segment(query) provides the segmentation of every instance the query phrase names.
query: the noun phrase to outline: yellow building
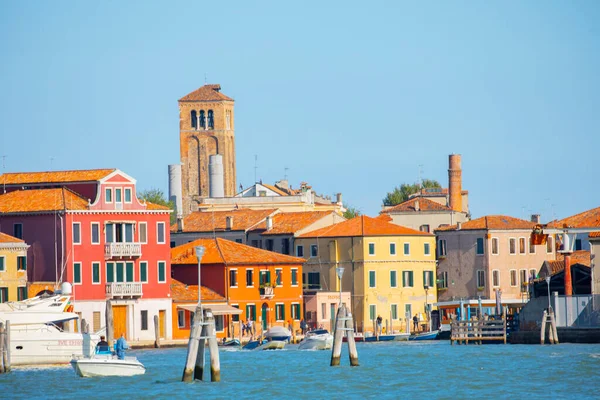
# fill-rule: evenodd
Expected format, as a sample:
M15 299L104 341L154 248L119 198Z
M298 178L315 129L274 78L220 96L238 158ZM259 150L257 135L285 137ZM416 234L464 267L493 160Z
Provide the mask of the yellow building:
M435 235L388 223L384 219L361 216L340 223L304 234L296 239L296 255L307 259L303 269L305 289L312 290L339 291L339 281L336 274L336 266L345 267L342 279L342 291L351 291L356 328L360 332L373 332L375 318L381 315L383 331L405 331L407 319L409 324L416 313L421 324L427 324L426 304L430 307L437 299L435 280L436 272L435 247Z
M27 264L26 259L28 246L22 240L0 232L0 302L23 300L27 298Z

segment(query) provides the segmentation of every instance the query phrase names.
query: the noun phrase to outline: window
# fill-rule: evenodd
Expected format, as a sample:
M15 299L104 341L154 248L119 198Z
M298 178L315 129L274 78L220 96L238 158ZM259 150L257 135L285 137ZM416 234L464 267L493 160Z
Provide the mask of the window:
M516 239L514 238L510 238L509 241L509 254L513 255L516 254Z
M140 222L139 224L138 235L138 239L140 243L146 244L147 242L147 223L145 222Z
M166 263L163 261L159 261L158 264L158 282L161 283L165 283L166 281Z
M157 243L160 244L164 244L165 242L165 223L163 222L158 222L157 225Z
M145 261L140 261L139 264L139 270L140 270L139 274L140 282L145 283L149 282L148 281L147 276L147 267L148 263Z
M233 269L232 269L229 271L230 287L237 287L237 270Z
M262 270L264 271L260 271L259 281L261 286L270 285L271 281L270 276L270 271L266 270Z
M519 238L519 254L526 254L526 243L525 238Z
M444 257L447 255L446 248L446 241L445 239L441 239L439 240L438 241L438 256L440 257Z
M24 271L28 270L27 269L27 267L26 256L18 256L17 259L17 270Z
M320 276L319 272L308 272L307 276L308 280L307 284L308 282L307 288L310 289L319 289L321 288L320 281Z
M414 286L413 275L413 271L403 271L403 287L412 287Z
M134 280L134 263L132 262L126 262L125 267L126 268L125 273L126 276L125 277L126 282L133 282Z
M132 243L133 239L134 224L130 223L107 223L105 227L105 241L108 243L125 243L123 242Z
M296 256L301 257L305 256L304 255L303 246L301 245L297 245L296 248Z
M208 110L208 128L210 129L214 129L214 115L213 110Z
M4 303L8 301L8 288L6 287L0 287L0 303Z
M520 272L520 282L521 290L524 291L523 289L528 282L527 275L527 271L526 269L522 269L518 272Z
M124 277L125 273L124 268L124 263L122 262L118 262L114 265L116 265L116 281L119 282L124 282Z
M499 239L497 238L492 238L492 243L491 241L492 247L492 255L498 255L499 253Z
M246 269L246 287L253 287L253 270L251 269Z
M424 255L430 255L430 244L428 243L424 243Z
M199 115L200 122L200 126L201 128L205 128L206 127L205 112L204 110L200 110Z
M369 312L370 320L372 321L376 319L376 305L372 304L370 305L369 306Z
M279 286L283 286L282 281L282 269L277 269L275 270L276 278L276 285Z
M191 128L193 129L197 129L198 127L197 114L196 110L192 110L190 114L190 120Z
M300 304L298 303L292 303L291 306L291 316L293 320L300 320L301 318L301 311Z
M412 315L412 308L411 304L405 304L405 317L408 319L410 319Z
M294 268L292 269L291 270L291 285L293 286L297 286L298 284L298 270Z
M532 242L530 238L529 241L529 254L535 254L536 252L536 247Z
M423 271L423 286L430 287L434 286L433 285L433 271Z
M511 287L516 287L517 285L517 271L515 270L510 270L510 283Z
M146 331L144 330L148 330L148 311L146 310L141 310L141 330Z
M98 262L92 262L92 283L95 284L99 284L100 282L100 263Z
M376 286L376 275L375 271L369 271L369 288L375 288Z
M265 241L266 249L266 250L271 251L273 251L274 244L274 240L272 239L268 239Z
M439 277L439 288L447 288L448 286L448 273L447 271L443 271L438 275Z
M5 266L5 256L0 256L0 272L4 272L6 267Z
M100 242L100 237L99 239L100 233L99 223L93 222L91 224L91 243L94 244L99 244Z
M311 257L317 257L318 255L318 246L316 245L311 245L310 249L311 251Z
M391 307L391 319L393 320L397 320L398 318L398 309L397 304L392 304Z
M484 253L484 239L482 238L477 238L476 241L476 254L479 255L483 255Z
M13 226L13 236L19 239L23 239L23 224L21 223L15 223Z
M108 203L112 203L112 188L106 188L105 191L105 202Z
M115 188L115 203L122 203L122 189L120 188Z
M410 255L410 243L404 243L404 255Z
M397 287L397 271L390 271L390 287L395 288Z
M238 238L236 238L235 241L237 243L242 243L242 239ZM175 247L173 244L171 247ZM174 243L173 241L172 243Z
M259 190L259 197L266 197L267 192L265 191L267 190Z
M76 244L81 244L81 224L78 222L74 222L73 225L72 230L73 228L73 243Z
M290 240L289 238L285 238L281 240L282 250L282 254L284 254L288 255L290 250Z
M368 246L368 251L369 255L375 255L375 243L369 243Z
M424 224L426 225L421 225L419 229L420 231L429 233L430 231L430 225Z
M17 301L22 301L27 299L28 297L27 291L27 287L18 287L17 290Z
M580 239L576 239L575 242L574 250L577 251L582 250L582 240Z
M322 319L326 319L326 303L322 303L321 305Z
M251 240L251 246L257 248L262 248L262 240Z
M483 270L478 270L477 273L477 284L478 288L482 288L486 286L485 281L485 271Z
M81 284L81 264L80 262L76 262L74 263L73 264L73 276L74 276L73 280L74 284Z
M396 243L390 243L389 247L390 255L396 255Z
M277 321L284 321L285 319L285 305L282 303L277 303L275 307L275 317Z
M215 320L214 318L215 324L215 328L216 332L223 332L224 330L224 319L222 315L215 315Z
M240 318L239 314L232 314L232 321L235 322L239 322ZM231 304L232 307L239 309L239 305L237 304Z
M115 282L114 277L114 263L110 262L111 263L106 263L106 281L107 283L111 283Z
M178 329L185 328L185 311L183 310L179 310L177 311L178 315Z
M256 321L256 306L253 304L249 304L247 305L246 306L246 318L251 320Z
M546 246L546 250L548 254L553 253L553 236L549 235L547 239Z
M125 188L124 191L125 199L125 203L131 203L132 201L132 192L131 188Z
M530 269L529 274L530 272L530 280L533 280L537 278L537 273L536 269Z
M500 271L498 270L493 270L492 273L492 281L493 287L499 287L500 285Z

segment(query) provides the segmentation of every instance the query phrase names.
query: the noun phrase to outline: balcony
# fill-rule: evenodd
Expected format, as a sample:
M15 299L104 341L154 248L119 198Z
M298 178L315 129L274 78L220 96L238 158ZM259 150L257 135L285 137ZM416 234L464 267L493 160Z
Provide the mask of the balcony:
M111 243L105 243L105 258L109 259L117 257L140 257L142 254L141 247L141 243L123 242L115 242Z
M263 300L268 299L272 299L274 296L274 288L269 286L262 288L259 289L260 299Z
M128 297L132 298L135 297L142 297L142 286L143 286L141 282L128 282L126 283L110 283L106 284L106 296L109 298L121 298Z

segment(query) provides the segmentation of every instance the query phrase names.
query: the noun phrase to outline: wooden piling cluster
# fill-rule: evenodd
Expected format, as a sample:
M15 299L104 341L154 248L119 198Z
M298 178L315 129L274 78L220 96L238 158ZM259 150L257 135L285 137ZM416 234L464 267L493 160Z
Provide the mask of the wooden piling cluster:
M220 382L220 365L219 354L214 317L210 309L203 309L199 306L195 310L193 324L190 330L190 334L186 364L184 370L182 380L184 382L192 382L195 380L203 380L203 376L205 359L205 348L208 341L210 355L211 375L211 382Z
M550 344L559 344L555 318L554 313L551 307L548 309L543 311L543 315L540 334L540 344L544 345L545 341L545 334L546 328L548 325L548 331L549 333L548 338Z
M458 344L467 344L470 342L474 342L481 345L483 341L503 341L505 345L507 342L506 317L504 314L501 320L478 320L452 321L451 326L451 333L450 342L452 346L455 342Z
M330 366L339 366L340 364L343 337L346 336L348 345L349 357L351 366L359 366L358 357L354 336L353 319L351 314L347 311L346 306L342 304L338 309L335 326L334 335L334 340L332 348L332 353Z
M7 373L11 371L10 356L10 322L6 320L6 324L0 322L0 374Z
M155 339L154 346L155 348L159 348L161 347L160 342L160 330L159 319L158 315L154 315L153 322L154 320Z

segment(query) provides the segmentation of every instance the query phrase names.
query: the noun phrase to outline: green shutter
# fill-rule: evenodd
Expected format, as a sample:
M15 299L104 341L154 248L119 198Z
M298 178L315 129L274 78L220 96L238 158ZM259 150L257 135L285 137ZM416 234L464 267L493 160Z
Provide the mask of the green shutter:
M147 263L145 262L140 262L139 266L140 268L140 281L143 282L147 282Z
M93 272L93 283L99 283L100 281L100 264L98 263L94 263L92 264Z
M17 269L25 271L26 269L26 257L24 256L18 256L17 259Z
M134 263L132 262L127 262L126 265L126 282L133 282L134 278L133 279L134 271Z
M107 263L106 266L106 279L107 283L113 283L114 281L114 263Z
M414 279L413 271L409 271L409 285L410 287L414 287L414 283L413 279Z
M0 256L0 271L4 271L5 269L4 260L6 259L2 256Z
M270 271L266 271L265 277L266 279L265 284L270 284L271 282L271 276Z
M119 282L124 282L124 263L120 262L119 262L117 263L116 264L116 281Z
M79 263L74 263L74 283L81 283L81 264Z
M158 266L159 268L159 280L160 282L164 282L166 280L165 275L165 263L163 262L159 262Z

